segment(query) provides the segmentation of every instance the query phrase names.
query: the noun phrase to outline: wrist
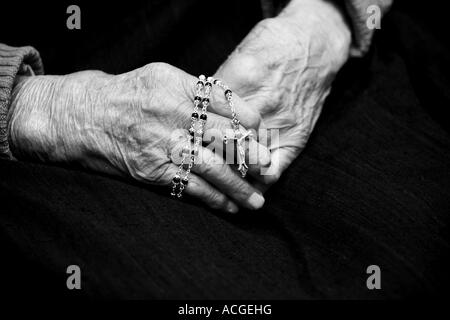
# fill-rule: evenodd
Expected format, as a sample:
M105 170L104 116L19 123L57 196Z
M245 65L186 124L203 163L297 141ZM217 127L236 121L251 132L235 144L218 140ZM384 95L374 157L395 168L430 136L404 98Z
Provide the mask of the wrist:
M351 43L351 29L346 20L343 12L335 3L325 0L291 0L290 2L276 18L282 20L291 25L294 30L299 33L299 36L308 37L316 45L320 45L321 49L325 49L329 51L333 54L346 60L347 58Z
M17 157L27 157L38 158L42 160L46 160L44 156L46 150L50 148L52 143L50 125L49 127L48 111L50 107L56 81L56 77L50 76L24 76L18 77L12 92L11 105L8 114L8 140L12 154Z
M85 152L92 154L93 150L87 150L87 128L92 129L90 122L92 117L87 111L87 95L89 80L93 78L92 74L79 73L63 76L45 76L19 77L13 90L11 106L8 115L8 140L12 154L18 158L38 159L42 161L57 162L76 162L83 158Z
M10 149L16 158L40 160L46 162L58 162L73 163L95 170L115 174L119 174L109 163L109 155L115 153L109 148L108 115L109 111L105 107L105 99L102 89L112 76L98 71L84 71L64 76L39 76L19 78L13 90L13 95L9 115L8 130Z

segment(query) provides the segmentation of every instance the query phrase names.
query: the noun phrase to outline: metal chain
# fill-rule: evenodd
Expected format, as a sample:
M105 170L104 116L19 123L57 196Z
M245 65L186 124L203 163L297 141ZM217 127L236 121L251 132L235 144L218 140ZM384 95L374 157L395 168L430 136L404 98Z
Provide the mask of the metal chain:
M178 198L182 198L182 194L188 183L189 179L189 175L194 164L195 158L195 154L198 153L198 145L197 147L197 151L195 151L197 143L196 136L196 128L199 121L203 127L202 120L199 120L199 107L200 103L204 104L203 103L204 98L202 96L202 92L205 87L205 76L201 75L196 85L196 94L194 98L194 108L193 112L191 116L191 124L187 138L187 143L186 147L182 151L183 157L176 174L172 180L172 190L171 195ZM189 162L186 169L184 169L186 165L186 161L189 157ZM202 108L202 114L206 112L203 107Z
M245 147L243 146L243 142L247 137L252 136L250 132L243 134L240 130L240 123L237 112L236 112L233 100L233 94L230 88L226 85L219 79L216 79L212 82L224 90L224 94L231 111L232 120L230 121L232 126L234 137L230 138L225 135L224 138L225 145L231 139L235 141L237 148L238 154L237 152L238 160L237 158L238 166L238 170L243 178L246 176L248 169L245 159Z

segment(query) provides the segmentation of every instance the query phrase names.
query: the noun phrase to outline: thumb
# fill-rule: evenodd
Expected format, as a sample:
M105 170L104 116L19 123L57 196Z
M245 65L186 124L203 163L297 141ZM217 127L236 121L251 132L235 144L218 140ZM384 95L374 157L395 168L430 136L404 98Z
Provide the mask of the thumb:
M294 148L279 148L271 151L271 159L270 166L261 169L261 174L262 179L258 179L266 185L271 185L277 182L283 173L295 159L298 155L298 152L295 151Z

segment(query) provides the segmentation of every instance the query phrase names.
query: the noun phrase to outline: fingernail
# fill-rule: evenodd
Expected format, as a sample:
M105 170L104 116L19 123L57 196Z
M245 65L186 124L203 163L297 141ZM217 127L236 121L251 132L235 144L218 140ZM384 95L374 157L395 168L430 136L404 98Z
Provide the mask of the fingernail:
M236 213L240 210L239 209L237 205L230 201L230 203L229 201L226 207L226 211L229 213L235 214Z
M261 209L264 204L265 200L263 196L256 192L254 192L248 199L247 201L250 206L255 210Z

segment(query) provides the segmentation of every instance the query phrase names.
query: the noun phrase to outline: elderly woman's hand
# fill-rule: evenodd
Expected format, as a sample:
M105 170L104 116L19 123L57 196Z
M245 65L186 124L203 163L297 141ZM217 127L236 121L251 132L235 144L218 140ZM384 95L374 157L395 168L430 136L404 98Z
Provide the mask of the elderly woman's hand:
M194 90L197 79L174 67L161 63L153 63L133 71L115 76L96 71L86 71L64 76L41 76L20 78L14 90L9 117L9 139L12 152L17 158L31 158L51 162L69 162L79 164L87 168L112 174L130 176L140 181L161 185L169 185L178 168L174 162L187 142L186 134L189 127L193 105ZM265 200L254 187L244 180L218 155L206 148L201 148L201 163L194 166L185 192L199 198L213 208L235 213L238 209L236 204L252 209L260 209ZM220 137L230 126L229 112L223 93L214 87L206 127L220 130ZM241 124L248 128L258 128L260 120L258 113L245 106L243 101L235 97L236 107L242 116ZM260 147L258 155L258 165L268 165L271 156L265 147Z
M305 145L318 117L335 75L348 58L351 38L350 31L340 11L329 2L320 0L293 0L278 17L264 20L259 23L255 27L217 71L217 77L221 78L246 101L248 106L259 113L262 118L262 128L279 130L279 141L272 140L269 144L272 154L272 163L264 182L268 184L275 182L281 174L298 155Z

